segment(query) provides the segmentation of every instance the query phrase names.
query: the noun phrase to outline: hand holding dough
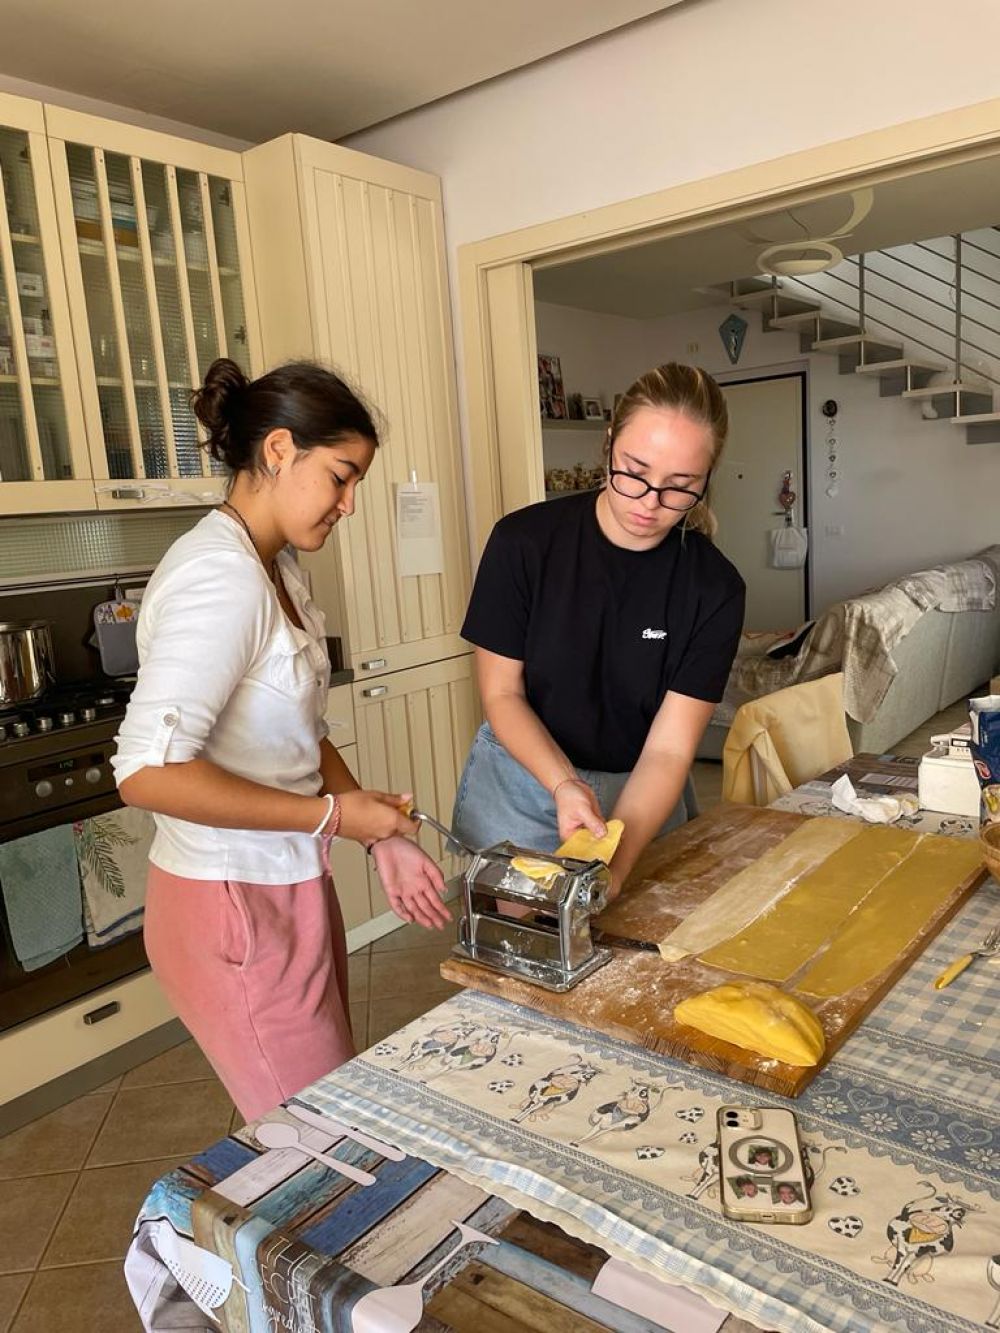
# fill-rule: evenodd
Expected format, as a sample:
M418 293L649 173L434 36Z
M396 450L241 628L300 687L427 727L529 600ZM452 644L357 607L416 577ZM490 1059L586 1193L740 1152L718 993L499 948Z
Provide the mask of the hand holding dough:
M674 1018L679 1022L750 1051L796 1066L814 1066L825 1052L825 1035L813 1012L797 999L776 987L761 982L749 981L723 985L680 1002L674 1009Z
M613 819L607 822L606 831L603 837L599 838L585 828L578 829L556 849L555 855L587 862L597 860L608 864L616 851L624 830L624 821ZM541 881L561 872L561 867L543 858L521 856L513 858L511 864L514 869L535 880Z

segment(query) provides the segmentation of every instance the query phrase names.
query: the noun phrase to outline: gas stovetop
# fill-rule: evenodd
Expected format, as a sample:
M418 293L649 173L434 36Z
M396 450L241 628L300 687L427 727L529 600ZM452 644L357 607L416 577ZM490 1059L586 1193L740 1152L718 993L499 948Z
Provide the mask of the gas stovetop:
M74 729L101 723L115 723L122 718L134 683L134 678L120 678L115 680L97 680L55 685L37 700L0 710L0 746L7 747L31 738L48 738L52 750L75 744Z

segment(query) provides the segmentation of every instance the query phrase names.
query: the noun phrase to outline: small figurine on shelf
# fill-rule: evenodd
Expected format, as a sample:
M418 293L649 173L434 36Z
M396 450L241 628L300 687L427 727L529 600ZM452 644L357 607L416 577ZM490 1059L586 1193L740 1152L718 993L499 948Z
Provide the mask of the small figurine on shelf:
M579 393L574 393L569 395L567 401L569 418L573 420L584 420L583 396Z
M574 489L573 480L573 474L566 469L560 468L552 468L545 472L545 483L546 491L550 493L559 493Z

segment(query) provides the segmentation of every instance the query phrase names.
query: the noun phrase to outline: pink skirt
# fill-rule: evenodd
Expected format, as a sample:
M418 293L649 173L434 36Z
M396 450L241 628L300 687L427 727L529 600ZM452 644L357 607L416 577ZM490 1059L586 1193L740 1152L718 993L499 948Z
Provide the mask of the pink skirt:
M331 879L324 877L283 885L185 879L150 865L143 937L152 969L167 996L247 1121L257 1118L356 1054L349 1024L346 936L341 912Z

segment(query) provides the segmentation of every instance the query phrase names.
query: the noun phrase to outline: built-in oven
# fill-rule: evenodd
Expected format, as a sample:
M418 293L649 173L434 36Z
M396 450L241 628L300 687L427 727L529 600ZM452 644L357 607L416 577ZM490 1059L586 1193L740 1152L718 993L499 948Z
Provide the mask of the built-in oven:
M53 627L55 678L38 699L0 709L0 843L10 843L61 826L83 827L83 821L121 809L110 762L117 733L134 680L104 676L93 640L93 607L114 596L114 589L101 582L0 591L0 619L49 619ZM87 944L87 937L60 956L40 966L26 967L18 956L8 914L7 887L0 883L0 1034L86 996L149 967L142 944L141 911L128 924L128 932L101 946ZM128 886L133 898L144 889L144 883Z

